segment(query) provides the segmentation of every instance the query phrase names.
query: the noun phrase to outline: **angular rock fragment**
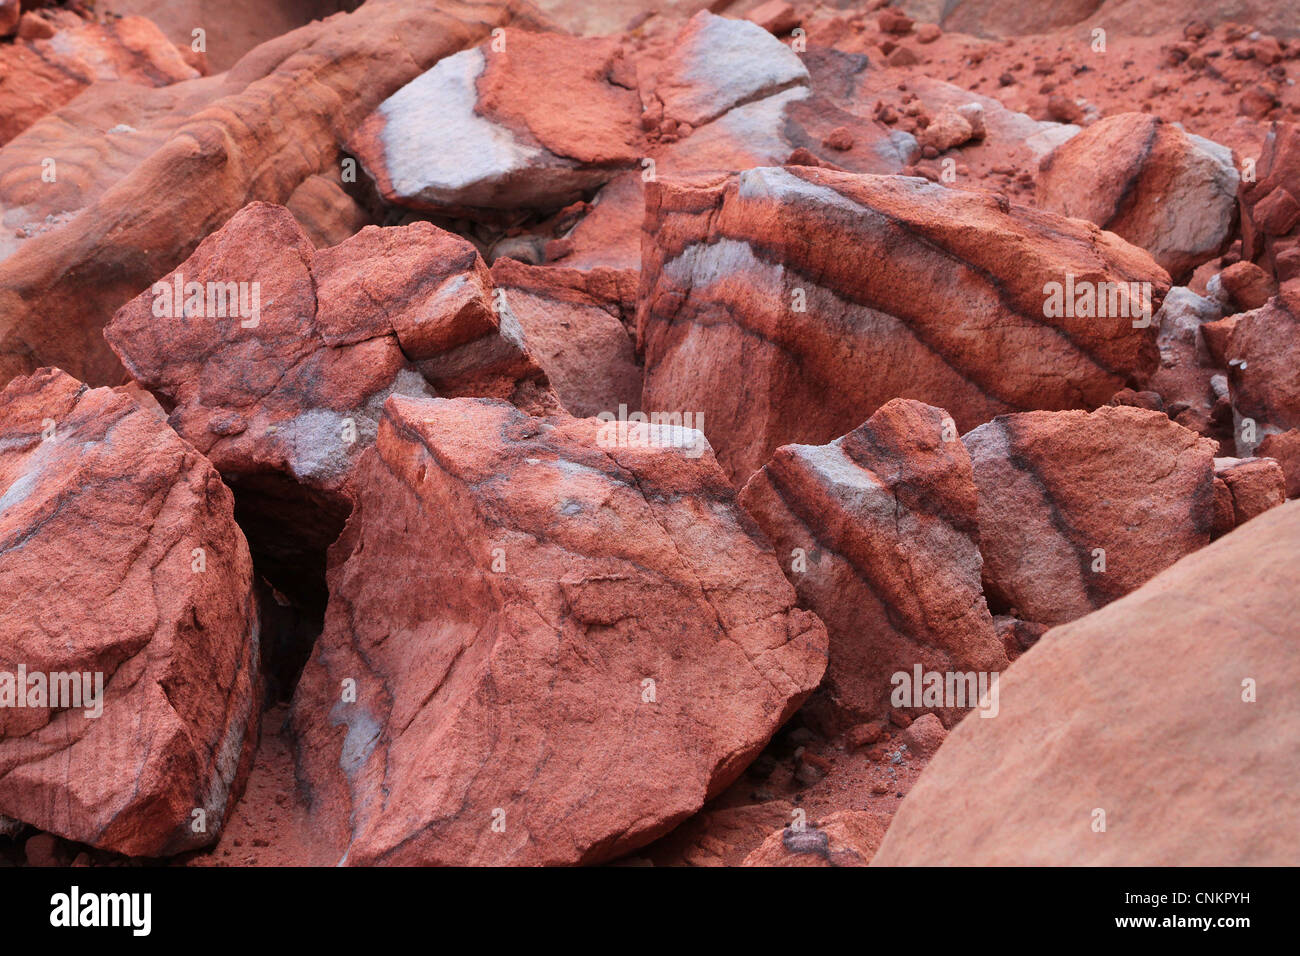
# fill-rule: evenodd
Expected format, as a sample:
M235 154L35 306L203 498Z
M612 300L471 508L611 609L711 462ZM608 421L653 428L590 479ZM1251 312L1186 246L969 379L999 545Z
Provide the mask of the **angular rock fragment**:
M1256 447L1259 455L1275 459L1283 470L1286 484L1286 497L1291 498L1300 497L1300 429L1292 429L1284 432L1267 435Z
M899 671L911 680L916 666L924 672L1001 672L1008 661L982 593L976 492L969 457L951 419L940 409L906 399L888 402L862 426L826 446L786 445L744 485L739 501L769 537L801 603L825 621L831 644L824 691L831 714L825 724L845 727L899 710L916 715L940 709L947 723L955 723L978 699L974 696L960 706L945 700L923 702L919 686L913 703L890 703Z
M1159 327L1158 344L1161 364L1148 382L1148 388L1159 395L1170 418L1203 435L1225 441L1231 438L1231 426L1224 403L1216 395L1212 381L1225 365L1215 358L1203 338L1206 326L1222 319L1222 307L1216 300L1198 295L1180 285L1171 289L1155 319Z
M1286 497L1286 486L1282 468L1278 462L1269 458L1216 458L1214 462L1216 487L1220 482L1226 487L1231 508L1229 530L1284 502Z
M593 420L531 418L506 404L487 400L394 398L387 403L376 446L363 457L355 509L331 556L331 599L325 628L298 686L291 717L303 775L310 780L317 828L347 863L559 864L606 861L661 836L734 780L817 683L825 666L826 631L813 614L793 608L794 595L711 457L685 453L699 433L647 426L614 440Z
M210 463L149 410L121 391L88 388L60 371L46 368L0 391L0 595L0 808L0 818L10 817L67 839L134 856L165 856L213 842L241 791L257 741L261 694L258 621L249 551L233 516L233 498Z
M1218 444L1170 421L1165 414L1129 407L1106 407L1093 411L1032 412L999 417L965 435L979 494L980 549L984 559L983 578L990 605L1030 622L1053 625L1076 619L1132 591L1178 559L1208 543L1214 516L1213 458Z
M429 209L473 209L558 208L609 180L618 170L635 166L641 154L638 95L620 75L624 53L617 38L585 38L505 30L483 46L449 56L387 99L359 128L348 144L374 179L387 202ZM563 84L541 78L564 75Z
M1233 238L1239 177L1229 149L1146 113L1126 113L1100 120L1053 151L1041 161L1037 185L1037 202L1042 208L1065 216L1086 219L1148 251L1176 282L1187 278L1196 266L1222 253Z
M1188 866L1295 865L1300 859L1300 795L1293 783L1300 770L1300 697L1292 691L1300 676L1293 626L1300 609L1294 573L1300 552L1300 504L1291 502L1270 511L1195 554L1189 555L1131 594L1080 620L1054 629L1001 679L998 719L967 718L950 735L897 812L872 865L1043 865Z
M607 411L616 414L621 406L638 409L643 379L627 327L633 319L636 277L632 272L600 268L586 272L558 267L534 267L508 259L499 259L492 265L492 280L513 320L517 322L527 351L539 363L567 411L577 417L591 417Z
M666 58L648 67L650 78L642 83L642 99L650 113L698 128L742 104L758 100L796 86L807 86L810 80L806 67L790 48L774 40L762 27L748 21L730 20L703 11L693 17L675 39Z
M1245 260L1259 262L1266 266L1269 273L1279 280L1294 280L1295 273L1282 265L1285 258L1294 263L1300 249L1300 123L1276 123L1271 126L1256 164L1254 182L1242 182L1240 193L1242 245L1242 255Z
M905 397L944 406L963 431L1008 410L1098 406L1125 385L1150 375L1158 362L1151 316L1169 288L1165 274L1144 252L1092 226L912 178L854 175L815 168L753 169L731 177L648 186L637 338L646 359L645 407L705 413L705 431L728 473L741 483L782 444L825 442L855 427L891 398Z

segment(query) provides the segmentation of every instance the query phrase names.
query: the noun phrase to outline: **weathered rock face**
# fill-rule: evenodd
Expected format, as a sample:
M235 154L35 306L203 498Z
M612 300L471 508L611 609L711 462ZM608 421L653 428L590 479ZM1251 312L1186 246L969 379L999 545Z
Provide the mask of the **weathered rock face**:
M31 238L0 264L0 382L41 365L57 365L94 384L120 382L122 369L100 334L113 312L191 254L200 240L253 200L285 202L305 178L339 162L339 143L386 97L442 57L478 40L509 16L505 8L488 3L467 7L444 0L366 3L353 13L312 24L256 48L231 69L223 81L223 96L195 115L71 221Z
M824 821L798 829L786 827L773 833L743 861L743 865L749 867L822 867L867 866L883 840L888 826L888 818L876 813L850 810L831 814Z
M697 441L698 433L644 426L620 446L596 420L531 418L500 402L394 398L387 403L376 446L363 457L354 512L331 554L331 599L325 628L297 690L291 719L321 836L333 838L349 864L389 863L526 864L595 862L616 856L660 836L732 781L819 681L825 665L826 631L813 614L793 608L794 595L706 449L635 444Z
M1300 358L1300 290L1285 290L1259 309L1236 316L1225 349L1233 405L1234 425L1238 454L1251 456L1265 437L1300 427L1300 376L1296 372Z
M832 717L824 723L845 727L899 710L916 715L941 708L945 721L954 724L977 699L958 709L950 702L922 703L918 686L915 703L891 704L894 674L901 672L911 679L917 665L925 672L1000 672L1009 663L982 593L976 492L969 456L951 419L942 410L913 401L895 400L882 407L869 421L828 446L785 445L746 483L739 500L771 540L802 605L825 621L830 637L830 657L824 689Z
M718 809L706 808L643 851L655 866L674 866L713 867L742 865L750 853L762 845L770 834L792 820L794 806L785 800L770 800L765 802Z
M161 86L201 75L149 20L135 16L102 23L82 19L69 11L52 11L47 17L51 35L42 38L20 39L0 48L0 116L0 146L9 141L49 111L64 105L93 83L106 80L126 80L142 86Z
M32 237L60 228L148 157L191 116L219 97L224 84L221 77L205 77L160 87L143 86L127 81L100 80L66 105L44 115L0 149L0 252L1 261Z
M1058 624L1078 618L1130 592L1160 571L1209 542L1214 511L1213 460L1218 444L1172 422L1164 414L1131 407L1105 407L1093 412L1034 412L1000 417L964 435L979 495L979 526L985 588L990 603L1021 619L1043 624Z
M244 538L234 521L232 497L212 465L154 415L121 391L87 388L60 371L47 369L11 383L0 395L0 593L6 595L0 615L0 814L76 841L131 855L160 857L213 842L240 791L256 744L261 691L257 623L251 563ZM193 829L197 809L203 811L204 832Z
M390 230L370 226L341 245L319 252L285 208L254 202L203 243L184 264L120 310L104 334L135 380L165 401L173 428L210 458L239 494L242 516L252 521L253 546L283 587L291 578L318 588L325 548L336 538L349 509L351 476L361 452L373 442L383 404L388 395L476 394L510 399L538 412L556 407L542 372L522 350L518 334L497 324L488 269L470 243L424 222ZM302 562L314 573L293 573Z
M642 387L641 372L625 320L632 321L637 278L632 272L599 268L586 272L555 267L528 266L510 259L498 259L492 266L492 280L522 336L526 350L544 370L566 410L578 417L592 417L606 411L617 415L620 405L638 409Z
M1292 628L1278 626L1300 614L1295 568L1300 548L1300 504L1288 502L1174 565L1134 593L1080 620L1055 629L1010 668L999 683L1000 713L993 721L969 717L956 728L904 800L874 861L874 865L1295 865L1300 844L1300 798L1294 786L1300 752L1300 699L1291 691L1300 675Z
M1037 187L1037 202L1042 208L1066 216L1086 219L1147 250L1176 282L1188 276L1196 266L1222 253L1233 238L1239 177L1228 148L1183 131L1179 127L1145 113L1126 113L1102 119L1057 148L1041 161Z
M647 196L638 338L645 354L645 408L702 412L710 440L726 470L741 483L783 443L825 442L854 428L890 398L906 397L943 406L963 431L1008 410L1100 405L1125 384L1152 373L1157 363L1154 322L1123 316L1094 317L1095 308L1064 308L1072 290L1104 288L1099 283L1134 283L1154 311L1169 288L1166 276L1145 253L1092 226L1019 207L1003 207L990 195L953 190L912 178L849 175L819 168L755 169L724 180L650 184Z
M298 221L318 249L337 245L372 223L366 211L333 180L322 175L311 175L291 195L285 205Z

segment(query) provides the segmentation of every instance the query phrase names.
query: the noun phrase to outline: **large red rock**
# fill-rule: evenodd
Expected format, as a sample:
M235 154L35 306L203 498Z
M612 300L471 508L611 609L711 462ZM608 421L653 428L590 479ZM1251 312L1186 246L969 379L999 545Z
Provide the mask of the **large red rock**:
M359 158L388 202L428 209L474 209L558 208L607 181L618 170L635 166L642 152L639 106L632 73L619 38L583 38L506 29L481 46L444 59L383 102L350 139L349 148ZM565 76L563 84L543 78Z
M1178 559L1208 543L1214 516L1213 460L1218 444L1170 421L1165 414L1132 407L1106 407L1094 411L1033 412L999 417L965 435L979 494L979 525L985 587L991 605L1010 609L1012 616L1042 624L1058 624L1078 618L1132 591Z
M1230 513L1231 521L1228 530L1254 518L1266 511L1283 503L1287 496L1284 472L1279 463L1272 458L1218 458L1214 460L1216 489L1221 482L1227 492L1227 500L1231 506Z
M254 202L206 239L186 262L120 310L104 335L134 379L165 402L173 427L211 460L236 491L255 551L290 580L300 562L323 573L324 550L337 535L349 510L352 475L360 455L373 441L384 402L389 395L487 395L515 401L534 412L557 407L543 373L524 352L519 335L495 311L490 275L471 243L424 222L389 229L370 226L340 245L318 251L286 208Z
M1300 611L1295 569L1300 556L1300 503L1291 502L1266 513L1171 567L1130 595L1078 621L1053 629L1002 676L998 719L967 718L951 733L898 811L872 865L1030 865L1193 866L1294 865L1300 862L1300 795L1293 783L1300 771L1300 656L1296 656L1294 623Z
M1071 283L1096 290L1103 283L1133 283L1154 313L1169 288L1166 275L1144 252L1091 225L1007 204L990 195L950 189L913 178L856 175L809 167L753 169L729 178L651 184L647 194L638 338L645 354L645 408L705 413L705 431L728 473L741 483L784 443L823 443L857 426L891 398L904 397L943 406L963 431L1010 410L1098 406L1131 381L1150 375L1157 363L1154 322L1129 315L1061 315Z
M1234 415L1234 430L1238 453L1246 457L1255 453L1259 443L1268 436L1300 428L1300 316L1300 289L1285 290L1260 308L1235 317L1225 349Z
M1037 180L1037 205L1060 215L1086 219L1147 250L1176 281L1186 278L1200 264L1222 253L1233 239L1239 178L1230 150L1147 113L1125 113L1101 119L1042 159Z
M0 814L68 839L129 855L162 856L200 847L214 841L240 792L256 746L260 708L259 639L250 554L233 516L233 498L210 463L155 414L121 391L88 388L58 370L46 369L13 382L0 395L0 594L0 799ZM76 697L34 697L37 676L70 689L56 674L87 676ZM17 708L17 674L27 674L27 708Z
M54 11L47 15L51 36L18 40L0 47L0 146L6 143L52 109L59 108L96 81L123 80L143 86L161 86L201 75L150 21L134 15L102 23L81 18L68 11Z
M303 776L310 781L317 830L349 864L591 864L623 854L667 832L733 781L819 681L825 662L826 632L814 615L793 607L795 596L758 532L739 510L724 476L693 431L650 426L618 436L593 419L531 418L502 402L396 398L387 401L376 446L363 457L354 512L332 554L327 622L297 689L291 717Z
M911 680L917 665L925 672L983 672L986 684L1009 663L982 592L976 490L969 456L952 421L942 409L902 399L888 402L863 425L826 446L786 445L744 485L739 501L770 538L803 606L817 613L826 624L831 644L824 690L833 718L825 722L843 727L889 715L895 709L917 715L943 707L942 717L953 724L979 700L975 695L959 709L947 701L923 707L918 686L914 704L891 705L895 674L902 672Z
M284 203L307 177L340 164L340 144L382 100L433 63L479 39L511 17L506 8L489 2L466 7L451 0L381 0L364 4L353 13L316 22L259 46L240 60L224 77L221 97L199 111L71 221L27 240L0 265L0 382L44 364L57 365L93 384L120 382L122 367L100 334L115 310L187 258L199 242L252 200Z

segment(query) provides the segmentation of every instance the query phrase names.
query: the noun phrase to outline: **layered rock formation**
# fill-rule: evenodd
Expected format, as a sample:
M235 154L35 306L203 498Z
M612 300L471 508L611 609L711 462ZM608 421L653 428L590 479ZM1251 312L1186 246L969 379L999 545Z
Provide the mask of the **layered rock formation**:
M1171 422L1164 414L1131 407L1106 407L1093 412L1038 412L1000 417L962 437L970 453L979 499L980 548L984 558L983 577L990 600L1019 618L1044 624L1059 624L1081 616L1125 594L1182 557L1208 543L1214 515L1213 461L1217 444Z
M504 8L489 4L464 5L436 0L378 0L340 18L311 24L250 51L226 76L221 97L199 111L75 218L26 242L0 266L0 381L54 363L94 384L115 382L122 368L102 340L101 331L116 309L184 260L204 237L252 200L283 203L306 178L340 161L339 145L382 100L433 63L480 38L510 17Z
M963 431L1008 410L1092 407L1156 368L1155 327L1145 309L1156 310L1168 289L1167 276L1144 252L1087 224L1001 203L993 196L952 190L917 179L852 175L819 168L757 169L705 182L653 184L648 191L637 337L645 352L645 407L705 413L705 429L724 467L741 483L784 442L823 442L849 431L892 397L906 397L943 406ZM1118 291L1125 292L1097 306L1096 289ZM1090 288L1092 307L1081 307Z
M915 715L939 708L951 724L978 702L974 695L959 708L949 701L923 702L918 686L915 700L891 703L900 671L911 681L913 672L981 672L987 675L1005 670L1007 659L982 593L976 489L970 459L951 419L940 409L907 400L893 400L855 430L825 446L786 445L746 483L739 499L770 539L801 602L825 621L831 639L825 686L830 723L844 726L890 715L891 707Z

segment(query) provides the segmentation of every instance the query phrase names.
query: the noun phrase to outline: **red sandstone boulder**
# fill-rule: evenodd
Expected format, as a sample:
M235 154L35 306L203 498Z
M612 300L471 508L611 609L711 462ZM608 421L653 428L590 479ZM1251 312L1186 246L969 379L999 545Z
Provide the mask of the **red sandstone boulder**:
M6 258L28 239L59 229L145 160L190 117L222 94L223 78L205 77L158 87L140 85L124 80L99 80L67 104L42 116L0 149L0 239L0 261Z
M1300 428L1300 317L1300 291L1285 290L1264 306L1236 317L1225 348L1231 392L1238 455L1251 456L1266 436Z
M1216 486L1221 482L1227 489L1231 506L1231 524L1228 528L1236 527L1283 503L1286 498L1286 487L1283 469L1277 461L1269 458L1216 458L1214 462Z
M814 615L794 608L794 595L696 432L651 426L614 433L596 420L530 418L502 402L394 398L387 403L376 446L363 457L354 512L332 553L327 623L298 686L292 717L301 771L312 783L313 809L321 839L332 839L347 863L556 864L606 861L666 833L735 779L818 682L825 666L826 632Z
M56 369L13 381L0 395L0 594L0 798L0 815L100 848L137 856L162 856L200 847L214 841L242 788L256 746L260 711L259 638L250 554L233 517L233 498L210 463L152 412L121 391L88 388Z
M825 621L831 645L824 690L831 716L826 723L840 728L889 715L895 709L915 715L940 708L950 724L978 702L975 696L959 708L948 700L924 704L917 686L915 701L891 702L900 671L911 681L916 666L924 672L1000 672L1009 663L982 594L976 493L969 456L951 419L941 409L902 399L889 402L858 428L826 446L785 445L746 483L739 500L771 540L802 605Z
M857 172L897 173L916 150L915 138L843 109L810 90L808 70L792 50L756 24L701 12L681 27L621 38L583 38L507 31L477 48L446 59L383 103L350 142L387 202L493 220L516 208L554 210L580 199L583 192L605 184L579 223L547 245L547 256L571 268L637 268L644 182L708 170L728 171L781 163L801 148ZM854 144L849 153L823 145L836 130Z
M1300 429L1292 429L1284 432L1267 435L1257 447L1259 455L1274 459L1278 462L1284 473L1286 485L1286 497L1291 498L1300 497Z
M979 525L985 589L991 605L1011 609L1015 617L1041 624L1058 624L1078 618L1132 591L1160 571L1209 542L1214 510L1213 459L1218 444L1170 421L1165 414L1129 407L1105 407L1093 412L1034 412L999 417L965 435L979 494Z
M1293 623L1300 613L1294 570L1300 557L1300 504L1293 502L1271 510L1206 548L1186 557L1128 596L1073 623L1053 629L999 681L1001 713L994 721L968 717L952 732L897 812L873 865L1044 865L1187 866L1296 865L1300 860L1300 798L1293 782L1300 773L1300 698L1292 691L1300 677Z
M1176 281L1188 277L1196 266L1222 253L1233 238L1239 177L1229 149L1146 113L1127 113L1101 119L1042 159L1037 182L1037 205L1061 215L1088 220L1147 250Z
M729 178L653 184L648 187L638 337L646 361L645 408L704 413L706 434L732 478L741 483L784 443L823 443L855 427L891 398L905 397L944 406L962 431L1009 410L1100 405L1132 380L1146 377L1157 367L1156 329L1138 303L1157 309L1169 287L1165 274L1144 252L1090 225L999 202L994 196L951 189L913 178L855 175L808 167L754 169ZM1105 296L1098 319L1095 295L1085 301L1083 290L1130 290L1131 297Z
M608 180L618 170L635 166L642 152L638 101L633 74L618 38L583 38L506 29L481 46L446 58L387 99L358 129L349 144L388 202L428 209L501 209L560 207ZM564 76L562 84L544 78Z

